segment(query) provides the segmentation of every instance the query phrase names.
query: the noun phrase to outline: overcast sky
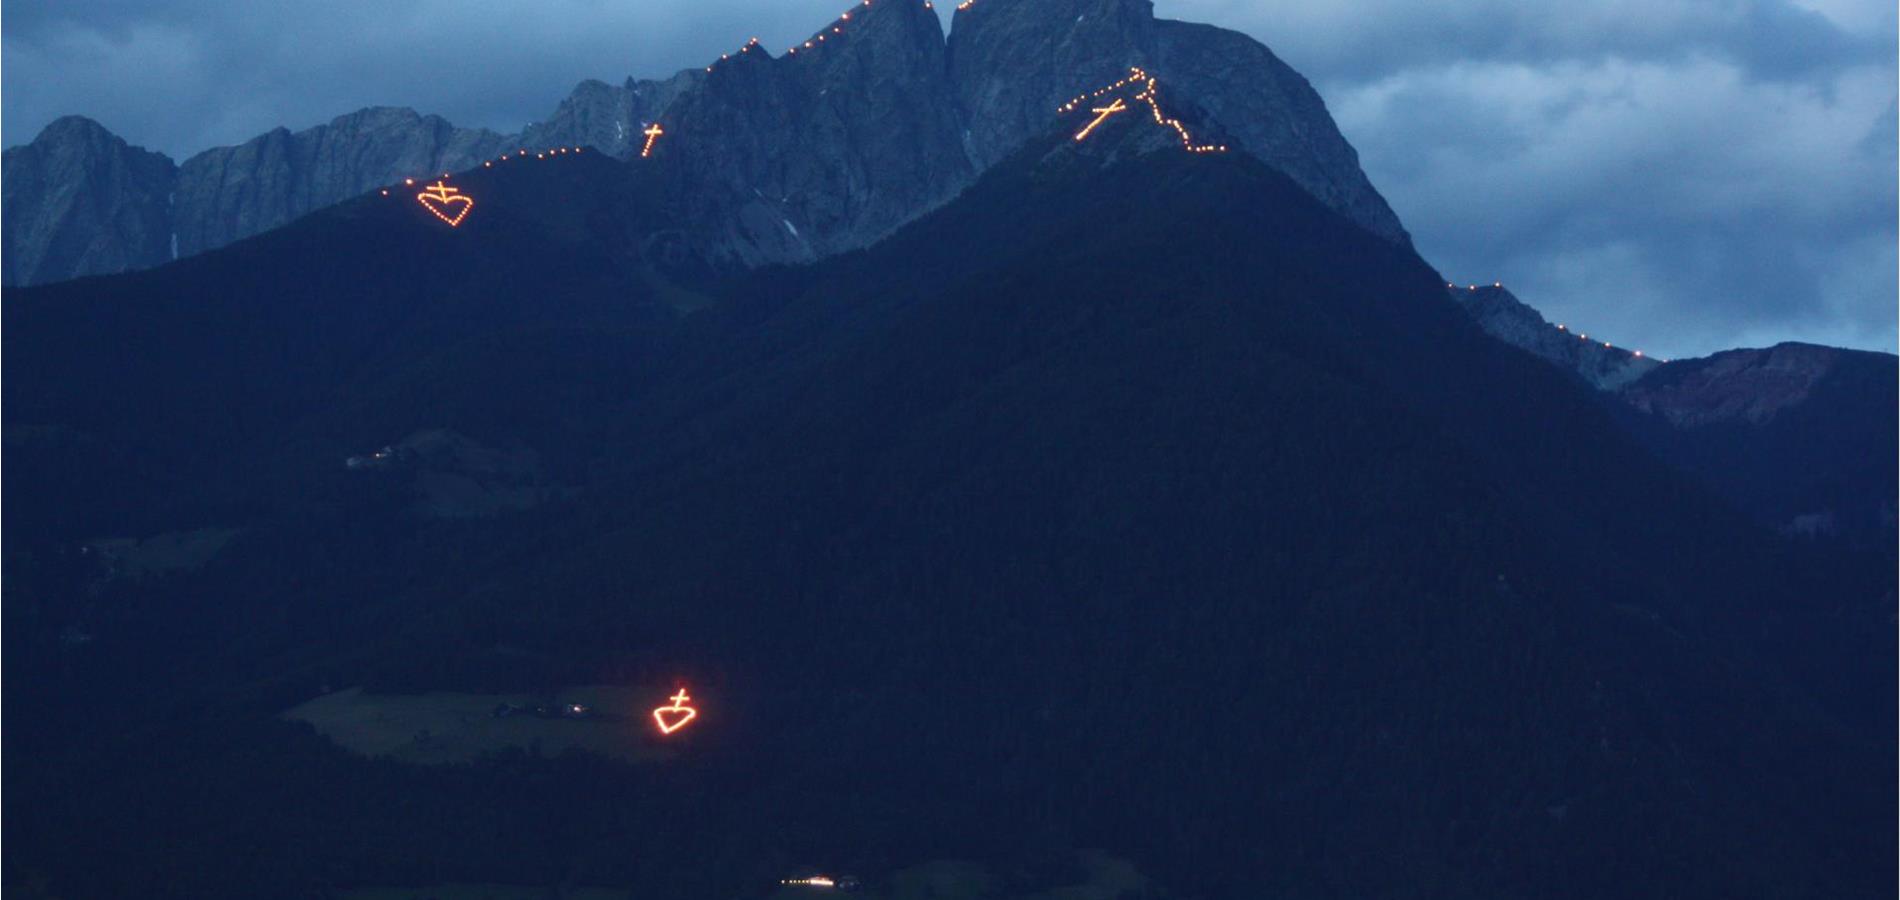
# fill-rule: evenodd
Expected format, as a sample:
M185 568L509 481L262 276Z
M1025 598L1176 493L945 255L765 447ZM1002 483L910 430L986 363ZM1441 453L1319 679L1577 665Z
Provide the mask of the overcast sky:
M1659 356L1685 356L1794 339L1893 351L1896 343L1896 10L1891 0L1156 0L1158 14L1250 32L1315 82L1371 175L1413 234L1422 253L1453 281L1503 282L1551 318ZM778 53L850 4L836 0L440 0L5 0L0 25L0 120L6 146L28 141L55 116L85 113L131 141L182 158L210 146L239 142L278 124L301 129L365 105L407 105L463 123L510 131L549 112L580 78L655 77L717 56L756 34Z

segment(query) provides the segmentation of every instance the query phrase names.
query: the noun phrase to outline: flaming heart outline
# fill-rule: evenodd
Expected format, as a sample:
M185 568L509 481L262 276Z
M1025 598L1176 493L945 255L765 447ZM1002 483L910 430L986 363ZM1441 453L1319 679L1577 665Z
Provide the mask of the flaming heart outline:
M451 227L457 227L474 205L472 198L459 192L458 188L450 187L440 180L417 195L418 202L426 209ZM458 201L462 204L459 210L452 218L442 209ZM439 203L443 208L437 208Z

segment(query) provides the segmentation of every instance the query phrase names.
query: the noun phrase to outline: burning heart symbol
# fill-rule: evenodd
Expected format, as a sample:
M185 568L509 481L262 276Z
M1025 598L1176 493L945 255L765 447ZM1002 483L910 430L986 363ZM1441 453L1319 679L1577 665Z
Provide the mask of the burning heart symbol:
M669 735L678 730L696 717L696 709L685 704L691 699L683 687L679 693L670 698L671 705L657 708L651 712L662 734Z
M447 186L439 180L417 196L418 201L434 215L452 227L458 226L472 208L473 204L472 198L461 194L457 188ZM448 210L455 209L452 216Z

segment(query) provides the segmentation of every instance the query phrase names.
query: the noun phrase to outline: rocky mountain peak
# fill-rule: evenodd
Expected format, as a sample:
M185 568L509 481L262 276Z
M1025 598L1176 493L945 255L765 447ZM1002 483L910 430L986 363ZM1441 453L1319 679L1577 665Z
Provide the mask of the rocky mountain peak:
M54 120L41 130L32 143L44 147L82 147L95 150L130 146L93 119L79 115L67 115Z
M856 4L845 8L832 20L823 25L785 56L794 56L807 51L815 51L836 41L854 44L887 43L900 48L914 46L935 55L940 55L945 41L941 21L930 6L916 0L861 0ZM822 54L810 58L824 59Z
M1071 97L1120 79L1133 66L1158 75L1175 98L1202 106L1210 118L1232 132L1235 146L1284 172L1305 190L1364 228L1396 244L1409 245L1409 238L1398 218L1363 173L1356 153L1338 130L1319 95L1306 80L1251 36L1215 27L1156 19L1149 0L975 0L958 10L949 43L949 66L968 124L969 152L979 168L987 167L1048 126L1051 110Z
M796 48L775 59L757 45L713 63L699 88L682 93L662 116L667 133L654 158L678 184L693 186L689 215L708 258L747 265L812 259L865 245L954 196L975 174L959 139L955 98L944 72L942 31L934 13L915 0L879 0L850 8Z
M30 144L6 150L0 165L4 182L4 249L0 264L0 278L8 285L43 283L90 274L113 273L156 265L173 257L169 205L176 168L165 155L132 146L93 120L80 116L66 116L51 122Z

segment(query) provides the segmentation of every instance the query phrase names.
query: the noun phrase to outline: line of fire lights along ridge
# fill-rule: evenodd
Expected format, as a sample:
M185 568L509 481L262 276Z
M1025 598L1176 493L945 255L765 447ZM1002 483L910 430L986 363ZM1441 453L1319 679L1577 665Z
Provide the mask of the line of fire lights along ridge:
M1058 115L1075 111L1081 104L1139 82L1144 86L1133 99L1147 104L1156 123L1176 131L1185 150L1194 153L1228 152L1227 145L1208 144L1196 145L1184 124L1162 113L1158 98L1158 80L1139 67L1131 67L1127 77L1091 92L1079 95L1057 108ZM1110 116L1127 108L1120 97L1107 107L1091 108L1098 116L1074 136L1074 141L1081 142ZM796 54L798 48L814 49L830 35L843 35L843 24L850 21L852 12L846 11L839 16L835 25L800 45L788 49L788 55ZM656 121L641 132L646 138L640 154L641 158L650 158L658 138L667 133ZM561 155L583 152L583 147L553 147L535 154L535 159L545 159ZM506 154L483 163L484 168L491 168L495 162L505 162L515 157L526 158L529 151L522 147L514 154ZM752 37L737 52L746 53L761 45L760 38ZM977 0L963 0L955 9L962 11L974 6ZM414 186L415 178L405 178L403 185ZM860 7L871 7L873 0L862 0ZM1635 358L1644 358L1643 351L1630 351ZM1567 325L1557 324L1557 330L1568 333ZM1610 342L1600 342L1604 349L1614 349ZM934 9L934 5L928 0L923 4L925 9ZM733 55L721 54L720 61L729 60ZM390 189L381 189L381 196L390 196ZM1588 341L1588 334L1578 334L1579 340ZM704 67L706 72L712 72L716 64ZM1447 283L1447 289L1456 290L1456 284ZM1469 285L1468 290L1477 291L1478 285ZM450 173L442 173L441 179L451 178ZM1501 281L1492 286L1502 288Z
M1646 358L1644 353L1640 350L1628 351L1634 358ZM1566 325L1558 324L1554 326L1560 332L1569 333ZM1479 290L1480 285L1466 285L1466 290L1472 292ZM1588 333L1577 334L1579 340L1587 342L1589 338ZM1604 349L1615 349L1610 342L1600 342ZM1453 291L1457 290L1458 286L1452 283L1447 283L1446 288ZM1494 282L1492 287L1496 289L1502 289L1502 282ZM1656 358L1656 362L1667 363L1671 360L1664 358Z

